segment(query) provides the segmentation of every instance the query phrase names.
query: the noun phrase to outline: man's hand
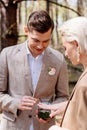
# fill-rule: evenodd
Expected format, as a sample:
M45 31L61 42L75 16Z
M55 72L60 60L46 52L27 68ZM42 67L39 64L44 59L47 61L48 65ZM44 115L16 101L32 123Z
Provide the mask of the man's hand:
M30 96L23 96L19 104L18 109L21 110L32 110L32 108L37 101L38 100Z
M48 114L46 113L46 115L44 115L45 113L43 112L44 110L41 111L41 113L39 108L37 108L36 113L36 117L39 122L44 123L48 123L51 119L49 116L47 119ZM43 116L47 116L45 117ZM40 114L41 114L41 115L40 116Z
M47 123L52 119L50 118L46 120L41 119L43 118L38 118L38 115L36 115L37 120L41 123Z

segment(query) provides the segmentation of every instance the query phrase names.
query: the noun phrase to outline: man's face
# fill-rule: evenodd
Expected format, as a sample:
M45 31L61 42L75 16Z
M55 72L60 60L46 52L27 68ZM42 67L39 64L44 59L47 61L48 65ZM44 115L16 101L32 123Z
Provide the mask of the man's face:
M50 28L47 32L43 33L38 32L34 30L32 32L28 32L28 47L33 56L36 57L39 55L48 47L51 36L52 31Z

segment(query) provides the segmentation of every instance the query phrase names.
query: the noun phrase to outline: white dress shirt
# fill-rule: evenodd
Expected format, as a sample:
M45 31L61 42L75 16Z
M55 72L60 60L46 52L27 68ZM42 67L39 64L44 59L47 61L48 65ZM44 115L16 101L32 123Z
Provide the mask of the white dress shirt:
M32 56L32 55L28 48L28 46L26 43L27 52L28 60L30 67L31 75L32 79L32 83L34 91L35 91L37 85L38 79L39 81L40 71L41 73L42 60L44 53L44 51L40 56L39 54L36 58ZM28 130L34 130L33 125L33 121L31 121L30 129Z

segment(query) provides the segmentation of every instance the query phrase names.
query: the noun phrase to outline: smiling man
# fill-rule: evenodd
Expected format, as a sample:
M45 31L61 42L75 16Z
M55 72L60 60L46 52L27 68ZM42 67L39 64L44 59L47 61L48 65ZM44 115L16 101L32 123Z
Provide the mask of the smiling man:
M43 121L39 122L36 117L36 113L35 104L37 103L37 99L44 100L48 100L48 102L52 103L56 103L61 102L67 100L68 94L68 87L67 68L66 63L63 56L60 52L49 47L48 47L51 37L54 26L53 20L52 20L47 12L43 10L39 10L41 11L36 11L31 13L28 20L27 25L28 26L24 28L26 34L28 35L27 39L24 43L6 48L1 52L0 57L0 109L2 112L1 126L0 130L48 130L49 127L53 125L55 121L54 118L51 119L44 124Z

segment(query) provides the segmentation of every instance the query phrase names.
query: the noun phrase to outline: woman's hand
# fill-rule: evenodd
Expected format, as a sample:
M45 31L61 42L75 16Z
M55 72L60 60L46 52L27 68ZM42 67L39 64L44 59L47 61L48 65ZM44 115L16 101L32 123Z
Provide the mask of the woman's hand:
M56 125L51 126L48 130L68 130L70 129L60 127Z
M57 115L62 113L62 111L63 113L67 104L67 101L64 102L62 102L57 104L49 105L41 103L38 104L39 107L45 109L51 110L50 118L51 116L51 118Z

